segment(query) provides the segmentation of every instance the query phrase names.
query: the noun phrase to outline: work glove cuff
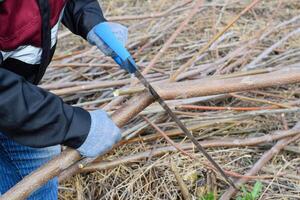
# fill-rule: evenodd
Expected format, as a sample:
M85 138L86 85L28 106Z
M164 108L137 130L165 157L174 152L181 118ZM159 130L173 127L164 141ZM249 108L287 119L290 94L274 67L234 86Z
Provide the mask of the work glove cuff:
M113 146L115 144L119 141L121 140L121 134L120 130L114 123L110 118L105 111L100 110L96 110L96 111L89 112L89 113L91 117L91 126L87 137L83 144L77 149L80 153L82 156L89 157L95 157L103 154L110 150Z

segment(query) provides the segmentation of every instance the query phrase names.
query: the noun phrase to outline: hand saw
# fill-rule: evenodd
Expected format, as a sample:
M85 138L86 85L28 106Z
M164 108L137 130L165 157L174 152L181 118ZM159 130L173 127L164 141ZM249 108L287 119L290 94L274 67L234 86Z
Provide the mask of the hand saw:
M98 37L112 50L112 57L119 66L124 69L128 72L134 74L135 76L144 86L150 92L153 97L163 108L166 112L178 126L183 132L193 143L196 146L197 150L201 152L208 160L219 172L232 187L237 188L233 182L226 174L220 166L216 162L207 152L200 144L197 140L180 120L174 113L170 108L159 95L152 86L146 79L140 71L137 65L132 57L128 51L117 39L114 35L110 28L108 24L102 23L95 27L95 32Z

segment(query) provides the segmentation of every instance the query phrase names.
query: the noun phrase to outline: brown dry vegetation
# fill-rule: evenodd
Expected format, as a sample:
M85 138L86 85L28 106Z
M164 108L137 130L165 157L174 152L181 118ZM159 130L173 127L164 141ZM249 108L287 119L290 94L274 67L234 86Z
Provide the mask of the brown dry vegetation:
M159 106L153 104L124 127L123 132L126 142L104 157L102 161L83 170L85 172L70 179L60 185L60 199L182 199L182 189L171 168L171 162L174 165L193 199L198 199L208 191L215 192L219 198L228 188L222 177L214 171L200 153L191 148L190 142L181 134L173 134L171 139L180 145L189 156L171 149L162 149L170 145L162 136L152 138L158 134L142 117L146 117L167 133L176 133L177 127ZM263 0L252 9L240 17L237 22L204 52L198 58L179 81L210 78L221 79L233 76L241 77L250 74L258 74L290 67L300 67L300 0ZM274 131L292 129L299 119L300 92L298 83L238 93L198 98L183 99L179 101L169 101L180 117L188 127L192 127L193 134L201 141L251 138L272 134ZM82 40L62 29L55 58L44 79L43 87L61 95L66 102L91 110L105 107L111 113L121 106L107 104L114 99L113 92L117 90L121 93L133 95L139 90L124 90L124 85L128 85L130 76L120 69L108 58ZM191 11L195 1L191 1L167 0L148 1L132 0L108 0L101 2L107 17L127 25L130 31L128 45L142 69L146 67L181 23ZM147 78L152 82L167 80L176 70L190 59L251 2L250 0L218 0L204 2L197 13L147 74ZM244 185L250 189L258 179L263 183L263 194L260 199L300 199L300 176L299 139L284 147L283 151L273 156L267 164ZM252 168L255 163L277 142L267 142L252 146L232 147L220 146L208 149L209 153L235 180ZM113 81L105 87L73 88L77 86L88 86L102 81ZM141 159L133 159L136 154L144 152ZM126 96L121 100L125 101L131 97ZM192 107L191 105L204 106L208 107ZM129 158L123 162L122 158Z

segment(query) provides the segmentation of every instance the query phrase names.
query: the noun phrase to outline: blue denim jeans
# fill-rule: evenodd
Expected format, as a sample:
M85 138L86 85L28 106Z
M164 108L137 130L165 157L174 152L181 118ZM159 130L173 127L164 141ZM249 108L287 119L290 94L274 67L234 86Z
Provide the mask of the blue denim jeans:
M7 138L7 137L0 133L0 194L4 193L17 183L24 177L30 173L44 164L56 155L60 153L60 146L56 146L45 148L33 148L21 145ZM57 177L47 183L42 187L31 195L28 200L58 200L58 182Z

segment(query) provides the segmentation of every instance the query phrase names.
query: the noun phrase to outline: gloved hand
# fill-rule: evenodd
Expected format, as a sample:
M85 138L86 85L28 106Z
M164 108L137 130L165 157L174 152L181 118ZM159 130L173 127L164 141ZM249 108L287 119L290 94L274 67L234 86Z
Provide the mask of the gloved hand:
M112 52L114 52L96 35L95 31L95 27L91 30L90 30L87 36L87 38L88 42L92 45L96 45L106 56L112 56ZM128 36L128 29L124 26L120 24L112 22L101 22L109 25L116 38L125 46Z
M82 155L86 157L95 157L97 156L105 153L112 148L112 146L121 140L121 134L120 130L114 123L110 118L105 111L101 110L98 110L90 112L91 120L91 127L88 135L86 139L82 145L77 149L80 153Z
M127 39L127 28L124 27L118 24L112 23L101 23L95 26L94 26L90 33L88 35L88 40L92 43L90 44L95 44L107 55L111 56L114 61L123 69L127 71L128 73L132 74L136 72L137 68L137 66L129 51L125 48L125 40L123 39Z

